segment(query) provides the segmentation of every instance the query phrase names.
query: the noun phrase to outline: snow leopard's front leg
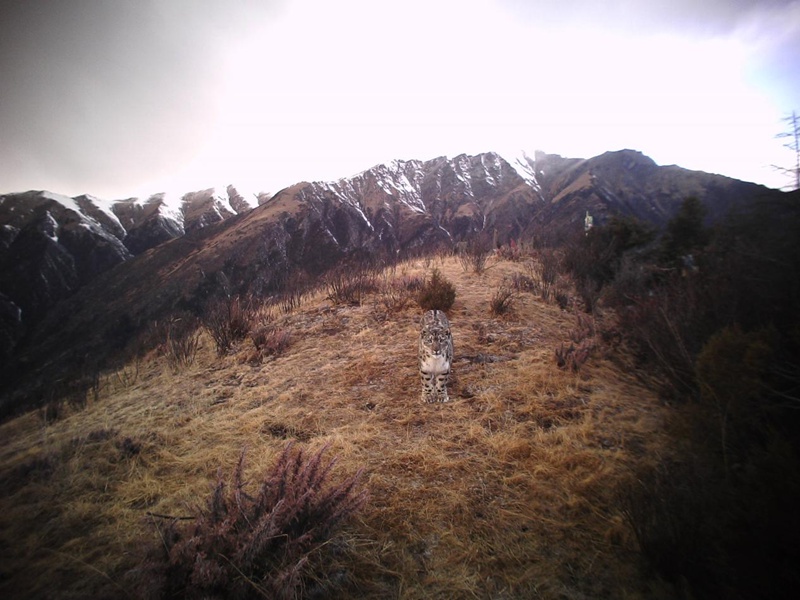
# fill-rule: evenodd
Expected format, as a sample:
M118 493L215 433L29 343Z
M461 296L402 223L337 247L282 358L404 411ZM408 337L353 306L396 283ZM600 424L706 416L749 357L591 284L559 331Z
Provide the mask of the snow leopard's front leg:
M437 401L442 402L449 402L449 398L447 389L447 385L449 380L450 370L441 373L437 373L435 386L436 388L435 392Z
M436 374L432 372L421 370L420 374L422 385L421 399L423 403L431 403L436 402L438 382Z

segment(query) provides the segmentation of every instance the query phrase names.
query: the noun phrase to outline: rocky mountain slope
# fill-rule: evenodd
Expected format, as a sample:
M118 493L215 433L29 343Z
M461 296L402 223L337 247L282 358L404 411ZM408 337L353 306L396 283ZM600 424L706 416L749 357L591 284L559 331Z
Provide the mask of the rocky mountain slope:
M264 296L281 292L288 281L311 281L343 261L379 256L392 257L439 247L449 248L480 233L489 244L535 237L556 242L562 236L581 231L587 210L599 224L614 214L633 216L663 226L687 196L698 196L706 205L713 220L731 209L781 192L720 176L659 165L636 151L625 150L587 159L570 159L542 153L508 159L494 153L419 161L395 161L334 182L300 182L252 208L229 186L226 199L210 190L186 195L177 203L159 194L143 202L134 199L107 204L87 196L70 199L43 192L0 196L0 355L7 357L4 379L12 389L18 375L58 366L74 370L64 362L68 356L95 357L108 355L109 340L123 340L156 318L178 310L198 310L217 285L221 273L234 291Z
M256 202L248 203L231 185L221 195L211 188L172 199L161 193L142 201L136 198L110 202L87 195L72 198L44 191L34 191L0 196L0 357L7 354L26 329L36 325L56 303L69 296L102 273L157 245L253 208Z
M684 199L691 196L699 197L709 210L709 220L716 221L734 208L778 193L762 186L717 175L688 170L675 166L659 166L651 159L636 151L622 150L587 159L574 159L538 152L533 156L504 157L494 153L419 161L398 161L374 167L355 176L334 182L302 183L282 191L274 198L313 205L322 215L333 202L350 209L385 243L400 248L436 239L443 242L455 242L474 232L488 233L496 243L528 235L545 226L556 238L582 227L587 210L599 224L615 215L631 216L661 227L673 216Z

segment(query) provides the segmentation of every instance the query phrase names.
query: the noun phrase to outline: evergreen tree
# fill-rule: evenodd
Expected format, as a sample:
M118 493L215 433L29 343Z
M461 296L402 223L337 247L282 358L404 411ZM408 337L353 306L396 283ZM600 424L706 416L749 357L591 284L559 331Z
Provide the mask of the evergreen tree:
M684 263L684 258L692 254L707 244L710 235L704 224L704 220L707 214L707 209L697 197L688 197L683 202L677 214L668 223L662 241L662 256L667 264L679 265Z

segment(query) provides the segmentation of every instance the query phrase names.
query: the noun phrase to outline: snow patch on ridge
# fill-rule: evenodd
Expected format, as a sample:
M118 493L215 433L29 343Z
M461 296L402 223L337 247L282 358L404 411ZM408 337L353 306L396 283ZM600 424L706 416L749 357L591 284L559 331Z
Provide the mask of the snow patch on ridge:
M79 214L84 216L78 205L74 199L70 197L46 191L41 192L41 197L47 199L55 201L62 205L62 206Z
M354 186L354 180L342 179L337 182L319 183L322 189L337 196L346 204L357 211L369 228L374 231L374 227L366 215L358 199L359 195Z
M59 224L49 211L45 211L45 218L41 224L40 227L41 232L55 242L58 243L59 241L58 233L59 229Z
M110 220L116 224L124 231L124 228L121 222L117 216L113 211L113 206L118 202L101 199L90 195L83 196L94 206L99 210Z
M184 229L183 196L161 192L152 195L144 201L137 199L136 204L143 207L147 205L156 205L158 213L161 217L172 221L182 230Z
M503 158L517 173L523 180L535 190L540 197L542 193L541 185L538 181L535 165L535 160L531 158L523 151L517 154L503 156Z
M54 201L61 205L64 208L74 213L79 217L81 225L88 229L98 233L106 234L104 227L79 204L78 197L74 198L59 194L53 193L48 191L44 191L39 194L41 198ZM96 197L85 195L86 200L116 223L122 228L122 226L117 217L111 210L112 203L100 200Z
M247 208L252 209L258 207L258 194L250 190L243 189L233 184L215 186L212 190L213 198L219 203L217 206L221 205L224 210L228 210L234 215L240 213L234 206L231 200L231 196L228 190L231 188L233 192L241 198L241 201Z
M493 153L481 154L480 159L484 172L484 176L487 183L494 187L498 186L498 182L492 173L493 169L496 173L500 173L502 169L500 158L497 154ZM492 160L491 164L487 165L487 156Z
M456 178L463 183L466 194L471 197L474 197L471 181L470 166L469 156L463 154L451 160L451 162Z
M420 188L420 183L416 181L412 183L407 174L408 167L411 166L412 170L418 170L418 165L411 165L404 161L392 160L385 168L385 177L381 177L378 171L383 171L384 169L375 168L377 183L381 188L388 195L393 197L413 211L419 213L424 213L425 209Z

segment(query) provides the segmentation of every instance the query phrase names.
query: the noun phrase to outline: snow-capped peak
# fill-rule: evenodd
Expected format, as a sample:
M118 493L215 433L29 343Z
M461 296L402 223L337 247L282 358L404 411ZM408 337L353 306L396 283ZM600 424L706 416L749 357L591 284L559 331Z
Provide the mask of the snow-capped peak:
M83 214L75 200L72 198L67 196L46 191L42 191L40 195L43 198L55 201L57 202L66 208L79 214Z

